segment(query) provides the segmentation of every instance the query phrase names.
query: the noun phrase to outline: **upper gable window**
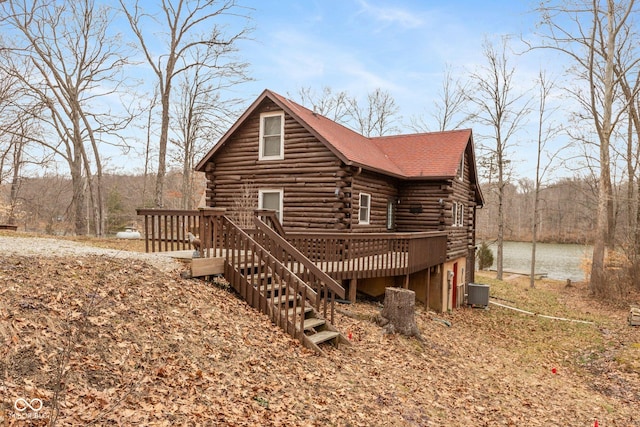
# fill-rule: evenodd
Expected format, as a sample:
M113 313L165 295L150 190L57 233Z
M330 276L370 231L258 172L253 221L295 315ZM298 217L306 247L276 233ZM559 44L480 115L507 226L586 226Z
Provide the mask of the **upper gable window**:
M284 112L273 112L269 113L262 113L260 116L260 137L259 160L279 160L284 158Z

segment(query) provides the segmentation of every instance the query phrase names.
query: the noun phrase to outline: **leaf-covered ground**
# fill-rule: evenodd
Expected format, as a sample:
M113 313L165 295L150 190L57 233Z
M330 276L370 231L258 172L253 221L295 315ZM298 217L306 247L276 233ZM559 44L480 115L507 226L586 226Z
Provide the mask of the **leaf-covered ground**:
M457 310L448 314L435 314L418 307L417 322L426 343L410 338L384 335L370 319L381 309L377 302L342 306L335 325L352 337L352 347L328 348L324 358L308 351L227 290L199 280L184 280L158 270L140 261L96 256L72 258L0 256L0 425L30 425L263 426L593 426L597 418L600 426L640 426L640 328L626 326L627 307L612 307L590 301L581 285L570 288L551 282L539 282L537 289L528 290L525 282L491 282L492 294L505 304L541 313L592 321L593 325L544 319L501 308ZM40 411L18 411L15 406L17 399L45 405Z

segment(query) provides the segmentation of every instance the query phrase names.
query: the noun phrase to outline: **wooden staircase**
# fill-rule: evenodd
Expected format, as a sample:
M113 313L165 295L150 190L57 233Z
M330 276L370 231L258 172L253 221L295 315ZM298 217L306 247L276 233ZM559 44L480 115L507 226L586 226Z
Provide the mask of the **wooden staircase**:
M307 301L302 302L301 294L295 292L293 288L279 280L270 272L263 271L253 275L254 279L253 285L268 302L272 309L271 314L286 312L286 318L301 319L298 321L294 321L297 338L301 340L306 347L314 350L320 354L324 353L320 347L323 342L337 347L341 344L351 345L349 340L342 334Z
M231 285L249 305L268 315L274 324L282 328L286 333L302 342L305 346L323 355L320 344L327 343L335 345L351 343L333 325L335 297L345 298L345 291L343 287L321 270L288 242L285 238L258 218L253 218L257 228L250 235L218 211L203 211L199 220L199 233L202 243L202 256L206 258L221 256L224 267L224 275Z

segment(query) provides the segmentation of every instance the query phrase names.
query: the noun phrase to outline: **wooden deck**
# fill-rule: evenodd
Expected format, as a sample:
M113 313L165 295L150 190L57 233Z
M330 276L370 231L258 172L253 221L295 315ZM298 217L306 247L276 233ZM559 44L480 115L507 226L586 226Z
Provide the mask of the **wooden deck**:
M337 281L368 278L408 275L443 263L446 259L447 236L445 232L387 233L315 232L285 232L280 228L278 234L282 233L289 244L318 268ZM209 208L192 211L145 209L137 212L145 218L145 236L147 252L171 252L183 259L189 259L190 246L186 237L188 232L202 234L209 248L203 251L203 257L225 257L227 241L224 232L215 227L216 222L209 219L224 217L224 210ZM246 231L269 251L275 252L282 251L281 247L266 247L264 232L255 229ZM293 263L289 267L297 274L301 268ZM206 231L200 226L206 222L214 225ZM286 264L291 255L286 255L282 260Z
M389 252L382 254L376 254L343 260L331 261L320 261L315 263L319 268L326 272L331 276L342 277L347 276L351 278L379 277L389 275L401 275L408 267L409 257L407 252Z
M348 276L356 278L369 277L378 277L395 269L402 271L408 266L408 254L405 252L390 252L383 254L378 254L371 256L366 256L340 261L327 261L313 262L317 267L325 272L330 276ZM201 257L194 257L194 251L190 250L181 250L177 251L158 252L163 256L186 261L197 259ZM210 247L209 252L209 258L226 258L228 253L228 249L222 248L214 249ZM288 265L291 271L297 274L301 273L303 270L302 264L298 262L293 262ZM242 250L237 252L236 256L243 258L255 256Z

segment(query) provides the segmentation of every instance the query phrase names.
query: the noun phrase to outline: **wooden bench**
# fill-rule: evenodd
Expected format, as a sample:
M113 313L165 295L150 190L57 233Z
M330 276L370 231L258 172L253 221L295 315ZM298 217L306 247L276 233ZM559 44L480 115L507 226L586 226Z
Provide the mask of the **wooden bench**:
M4 230L17 231L18 226L16 225L4 224L0 224L0 230Z

